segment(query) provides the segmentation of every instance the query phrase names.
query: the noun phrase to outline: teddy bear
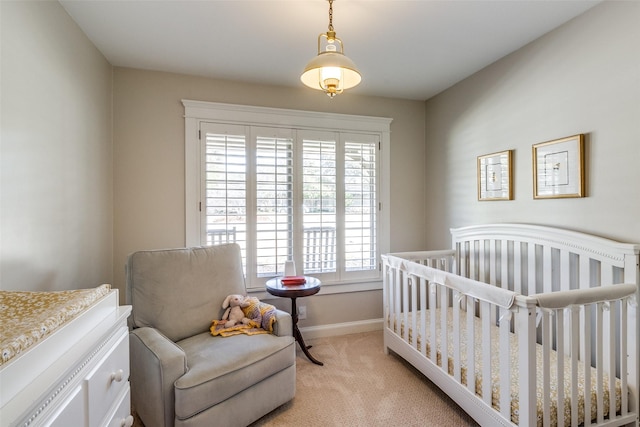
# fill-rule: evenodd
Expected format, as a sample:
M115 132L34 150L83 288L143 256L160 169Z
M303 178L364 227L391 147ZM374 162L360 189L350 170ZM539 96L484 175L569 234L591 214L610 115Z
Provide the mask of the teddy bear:
M246 317L242 309L249 306L249 301L246 301L244 296L237 294L233 294L226 297L221 308L226 309L221 320L226 321L225 328L228 328L240 323L245 325L251 323L250 319Z

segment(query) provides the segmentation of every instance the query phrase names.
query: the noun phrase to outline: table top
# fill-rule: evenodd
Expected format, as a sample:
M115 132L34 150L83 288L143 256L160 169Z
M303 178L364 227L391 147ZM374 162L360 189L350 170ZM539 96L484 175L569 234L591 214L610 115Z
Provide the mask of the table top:
M293 298L309 296L318 293L321 287L321 281L314 277L308 276L304 276L306 280L306 283L293 285L283 285L281 282L282 277L277 277L270 279L266 282L266 288L269 293L276 296L283 297Z

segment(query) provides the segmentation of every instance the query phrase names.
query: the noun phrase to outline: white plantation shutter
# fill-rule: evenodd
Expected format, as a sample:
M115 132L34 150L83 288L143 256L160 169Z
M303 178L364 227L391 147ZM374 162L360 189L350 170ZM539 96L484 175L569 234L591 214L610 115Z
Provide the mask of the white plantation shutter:
M337 243L336 239L337 223L337 143L335 133L316 133L312 136L308 131L302 139L303 185L303 245L302 250L304 274L311 274L336 272L337 266Z
M291 259L299 260L299 274L328 275L333 281L345 274L361 272L377 273L377 159L378 141L375 135L343 134L336 132L306 131L261 127L203 124L205 147L204 164L205 202L202 244L210 245L231 242L240 243L245 270L257 279L274 277L283 273L284 261ZM295 176L302 176L301 191L294 188Z
M377 151L378 143L369 139L364 139L349 135L345 141L344 156L345 219L344 226L345 239L344 243L345 253L345 267L346 271L371 270L376 269L377 263L377 246L376 242L377 218Z
M204 206L202 210L205 225L203 229L202 243L208 245L235 242L241 246L243 257L243 265L246 265L247 233L247 146L244 127L209 125L203 126L204 154Z
M256 129L256 140L255 151L256 165L255 176L257 213L256 218L256 268L258 277L272 277L282 273L285 260L293 259L293 140L290 132L279 130ZM277 136L261 136L266 133L271 134L289 134L289 137Z

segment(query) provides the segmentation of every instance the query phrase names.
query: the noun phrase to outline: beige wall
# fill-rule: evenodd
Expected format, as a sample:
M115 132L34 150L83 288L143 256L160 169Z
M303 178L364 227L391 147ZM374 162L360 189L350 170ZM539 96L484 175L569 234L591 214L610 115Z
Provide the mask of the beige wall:
M137 250L185 246L184 182L184 110L180 99L187 99L282 108L389 117L393 118L391 129L391 216L395 221L391 231L391 250L414 249L424 246L424 234L414 232L425 222L423 214L425 177L422 162L424 155L424 102L358 96L346 94L332 100L317 91L241 83L190 76L122 68L114 70L114 177L115 187L114 282L120 289L124 287L124 266L127 255ZM314 324L336 323L381 317L382 304L380 291L341 295L320 295L304 300ZM289 302L276 301L277 305L288 308Z
M448 228L488 222L519 222L545 224L586 231L624 241L640 242L640 191L637 186L640 181L640 27L640 2L606 2L426 102L426 135L427 195L429 202L427 224L429 248L449 247ZM532 144L577 134L586 134L586 198L570 199L534 200L532 196ZM476 177L476 156L508 149L514 149L515 197L513 201L477 202Z
M0 288L20 290L55 290L91 287L113 280L112 246L113 226L111 112L112 68L57 2L1 2L1 184Z

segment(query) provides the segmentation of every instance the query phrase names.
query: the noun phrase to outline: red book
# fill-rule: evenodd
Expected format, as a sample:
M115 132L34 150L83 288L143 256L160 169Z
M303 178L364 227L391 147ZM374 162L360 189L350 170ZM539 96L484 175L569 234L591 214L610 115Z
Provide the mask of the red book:
M298 285L306 283L306 280L304 276L286 276L282 278L281 279L281 283L284 285Z

